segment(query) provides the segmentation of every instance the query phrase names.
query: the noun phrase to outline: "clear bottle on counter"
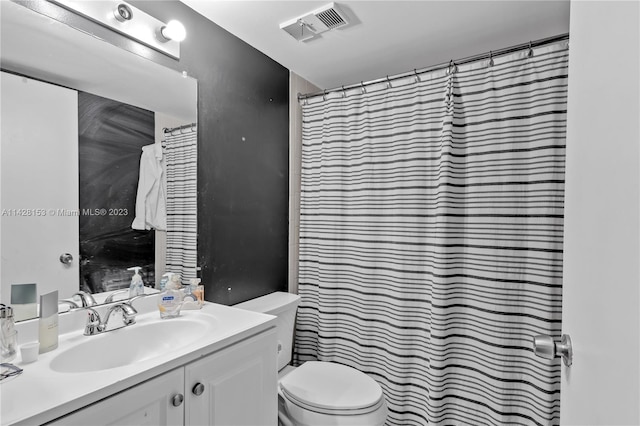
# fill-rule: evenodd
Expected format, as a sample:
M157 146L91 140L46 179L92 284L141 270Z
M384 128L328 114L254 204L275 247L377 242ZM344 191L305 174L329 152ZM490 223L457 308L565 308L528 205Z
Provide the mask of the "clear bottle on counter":
M173 318L179 316L183 300L183 294L181 290L182 287L179 274L173 274L170 280L166 285L164 290L158 295L158 306L161 318Z
M3 304L0 304L0 358L1 362L11 362L16 357L17 349L17 330L15 330L14 316L12 308Z

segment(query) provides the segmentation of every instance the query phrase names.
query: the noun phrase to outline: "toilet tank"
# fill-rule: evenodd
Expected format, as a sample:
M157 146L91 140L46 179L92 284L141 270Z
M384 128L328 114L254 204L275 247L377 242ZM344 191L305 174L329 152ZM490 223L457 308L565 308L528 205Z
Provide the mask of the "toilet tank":
M291 362L294 336L295 320L297 308L300 300L300 296L290 293L284 292L276 292L234 305L233 307L276 316L276 330L278 342L278 370L281 370Z

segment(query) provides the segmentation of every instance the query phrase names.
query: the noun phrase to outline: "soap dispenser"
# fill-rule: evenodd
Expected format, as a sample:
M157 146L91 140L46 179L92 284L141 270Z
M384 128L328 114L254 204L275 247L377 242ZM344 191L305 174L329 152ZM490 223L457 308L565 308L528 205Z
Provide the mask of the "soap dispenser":
M129 297L131 298L140 295L144 295L144 284L141 277L139 273L141 267L135 266L137 267L131 267L126 270L133 270L134 272L129 289Z
M183 294L181 290L180 274L172 274L170 281L166 285L165 289L159 294L158 305L161 319L172 318L179 316L183 300Z
M201 309L204 303L204 286L200 284L200 278L192 278L190 281L190 285L186 286L184 293L182 310L190 310Z
M166 285L169 281L174 273L168 272L164 274L163 274L160 281L159 286L159 290L161 291L165 289Z

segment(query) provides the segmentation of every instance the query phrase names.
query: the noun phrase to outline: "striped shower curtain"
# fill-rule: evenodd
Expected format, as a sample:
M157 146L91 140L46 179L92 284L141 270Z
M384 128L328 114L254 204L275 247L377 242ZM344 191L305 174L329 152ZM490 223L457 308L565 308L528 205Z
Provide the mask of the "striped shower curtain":
M196 125L185 128L178 128L170 132L165 132L164 151L166 164L167 190L167 216L166 271L180 274L184 285L189 284L191 278L196 278L197 254L197 136Z
M463 65L357 91L353 90L310 99L303 107L303 141L299 279L300 306L298 312L295 355L297 363L315 359L346 364L365 372L381 384L389 407L388 425L446 424L543 425L559 423L560 362L534 356L531 342L534 335L560 336L565 135L568 58L567 42L563 42Z

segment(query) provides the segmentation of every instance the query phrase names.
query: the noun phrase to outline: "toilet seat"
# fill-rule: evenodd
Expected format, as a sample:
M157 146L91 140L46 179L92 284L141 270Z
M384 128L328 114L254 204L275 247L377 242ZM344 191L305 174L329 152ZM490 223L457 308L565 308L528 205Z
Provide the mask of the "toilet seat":
M303 409L321 414L346 416L367 414L380 409L385 403L381 387L374 380L365 374L353 368L343 365L330 362L308 361L284 377L280 382L280 386L283 396L292 403Z

